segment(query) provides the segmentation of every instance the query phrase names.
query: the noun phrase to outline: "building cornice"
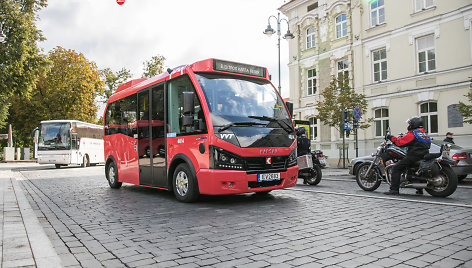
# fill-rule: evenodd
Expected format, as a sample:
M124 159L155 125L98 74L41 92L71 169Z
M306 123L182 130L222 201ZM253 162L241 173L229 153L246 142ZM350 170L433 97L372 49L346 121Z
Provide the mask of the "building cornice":
M278 8L278 10L282 12L282 13L286 15L286 12L290 11L290 10L295 8L307 2L309 2L309 0L291 0L291 1L285 4Z

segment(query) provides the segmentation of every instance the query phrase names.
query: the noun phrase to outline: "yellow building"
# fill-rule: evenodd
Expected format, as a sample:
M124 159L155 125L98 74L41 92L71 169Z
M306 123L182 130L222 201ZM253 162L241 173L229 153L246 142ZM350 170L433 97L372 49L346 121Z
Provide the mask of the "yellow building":
M359 156L371 153L385 134L386 129L389 125L393 134L406 132L406 120L413 116L420 116L424 119L428 133L434 139L444 139L446 132L453 132L456 144L472 147L472 126L462 122L462 117L458 111L458 101L467 102L465 95L471 91L470 82L472 75L472 2L465 0L440 1L436 0L337 0L291 0L278 9L289 18L290 30L297 35L289 44L290 97L294 103L294 119L311 121L312 136L312 149L322 149L332 160L331 164L337 162L341 140L339 132L333 128L325 126L317 118L317 108L315 104L320 97L319 92L327 87L332 76L347 75L353 88L358 92L366 95L369 107L365 117L374 119L372 126L365 130L359 130ZM349 158L355 155L353 134L349 138Z

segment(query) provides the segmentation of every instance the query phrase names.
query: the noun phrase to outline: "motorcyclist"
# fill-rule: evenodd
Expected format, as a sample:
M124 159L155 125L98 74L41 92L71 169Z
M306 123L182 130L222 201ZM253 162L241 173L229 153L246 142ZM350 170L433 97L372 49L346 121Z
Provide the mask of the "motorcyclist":
M425 155L429 153L429 149L431 145L431 140L426 134L423 128L423 120L419 117L413 117L407 120L408 126L408 133L400 138L394 137L387 133L386 138L392 141L396 145L401 147L406 145L407 149L407 153L405 158L396 163L392 170L392 179L389 191L384 193L388 195L399 195L400 179L401 174L404 170L413 165L418 161L422 159ZM422 194L422 190L417 192L417 194Z
M297 156L300 156L305 155L310 153L310 149L311 145L310 141L306 136L306 131L304 127L298 127L296 128L297 142Z

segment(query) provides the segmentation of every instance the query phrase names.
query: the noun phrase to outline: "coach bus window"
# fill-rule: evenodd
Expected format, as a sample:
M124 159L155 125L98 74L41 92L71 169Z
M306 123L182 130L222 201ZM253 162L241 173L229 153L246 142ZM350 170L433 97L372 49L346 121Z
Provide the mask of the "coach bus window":
M200 119L205 122L204 116L199 99L192 83L188 76L184 75L170 81L168 85L168 113L169 133L174 133L178 136L196 134L200 134L204 131L195 129L195 126L188 127L184 127L182 124L183 112L183 103L182 92L194 92L194 102L195 108L194 119L196 120Z

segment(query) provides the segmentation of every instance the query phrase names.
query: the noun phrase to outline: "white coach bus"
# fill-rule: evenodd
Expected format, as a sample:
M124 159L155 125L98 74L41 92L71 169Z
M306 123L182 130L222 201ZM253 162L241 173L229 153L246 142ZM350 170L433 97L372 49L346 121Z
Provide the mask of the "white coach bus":
M41 121L39 128L35 129L37 140L37 162L40 164L55 164L56 168L69 165L80 165L83 167L104 163L103 126L83 122L74 120L50 120L46 121Z

